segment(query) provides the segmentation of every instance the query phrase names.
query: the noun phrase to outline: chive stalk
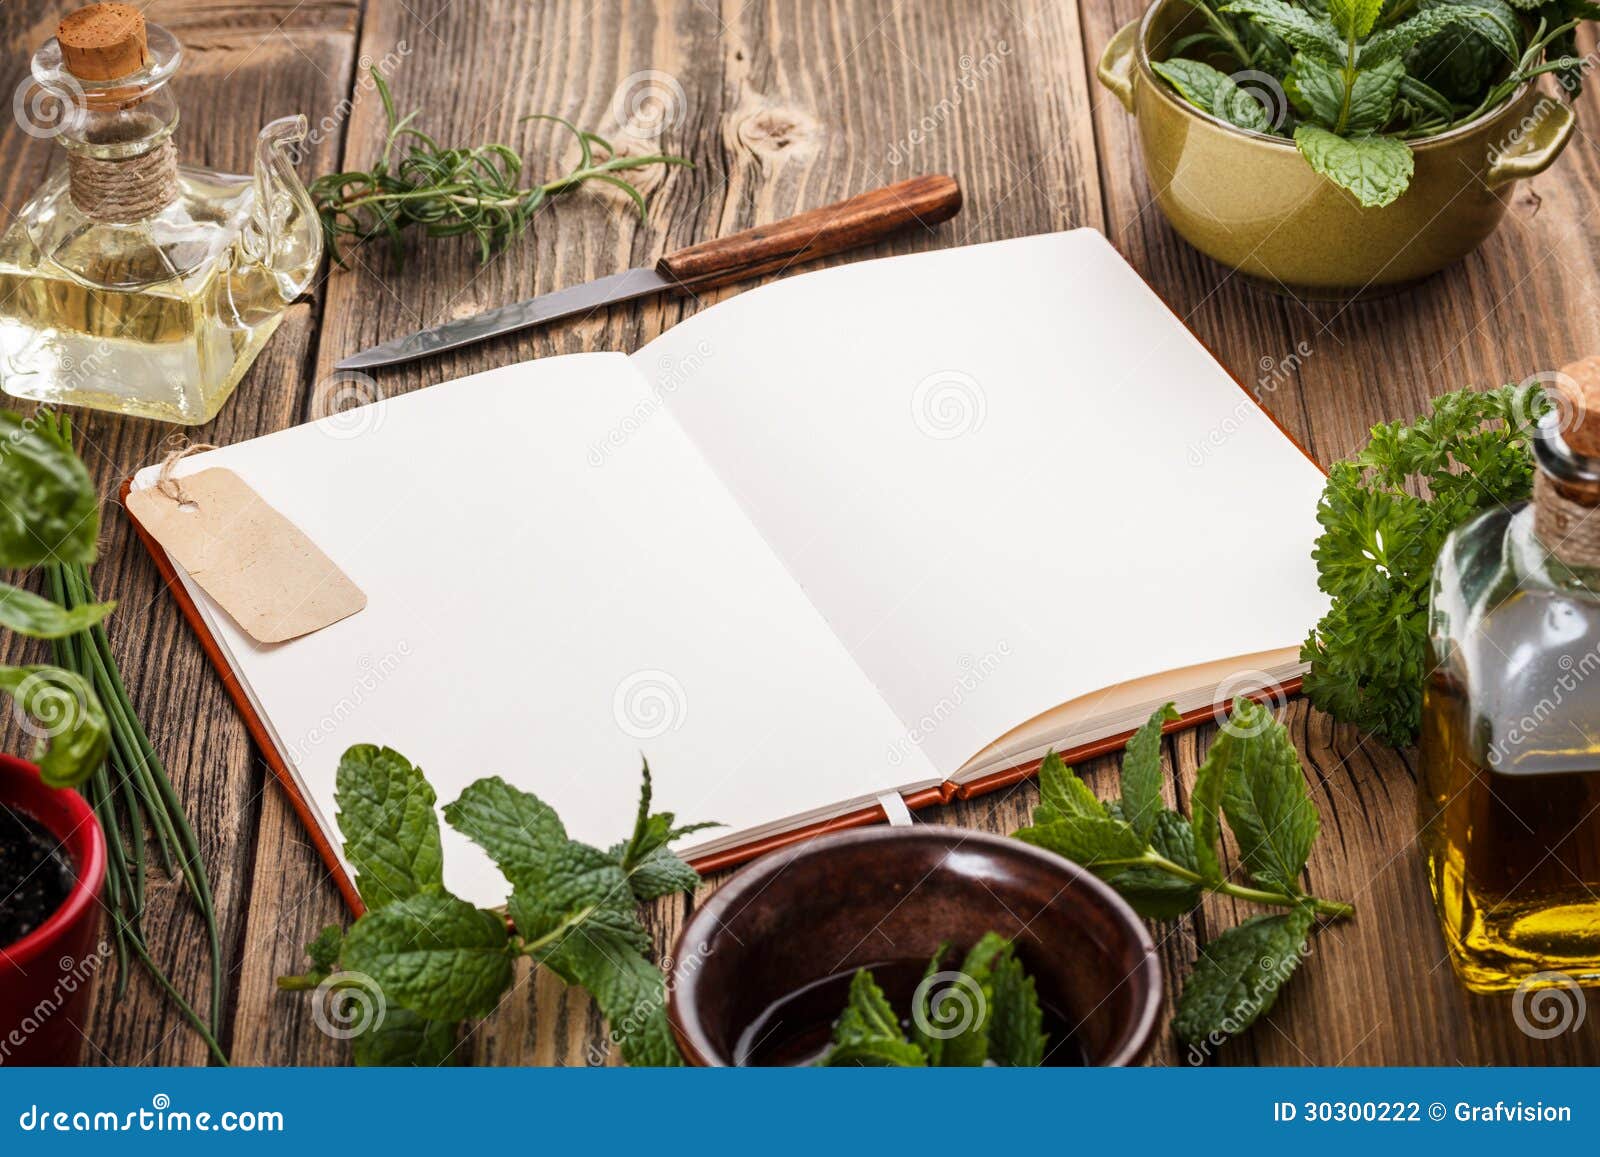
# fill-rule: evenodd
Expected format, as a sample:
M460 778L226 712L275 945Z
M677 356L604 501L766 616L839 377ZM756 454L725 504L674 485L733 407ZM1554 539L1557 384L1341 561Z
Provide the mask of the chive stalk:
M122 680L105 629L98 625L53 643L56 664L89 681L107 714L113 741L108 759L81 788L106 834L108 861L105 895L110 918L117 971L115 1000L125 995L131 960L138 962L204 1042L213 1057L224 1066L229 1060L217 1040L221 1025L222 959L214 900L197 839L172 782L136 712ZM152 870L149 842L167 878L180 878L205 927L210 969L209 1017L202 1017L151 955L143 926L147 869ZM68 609L97 601L87 566L79 564L48 564L44 568L47 592L54 601ZM71 422L66 417L41 410L38 422L64 444L71 445Z

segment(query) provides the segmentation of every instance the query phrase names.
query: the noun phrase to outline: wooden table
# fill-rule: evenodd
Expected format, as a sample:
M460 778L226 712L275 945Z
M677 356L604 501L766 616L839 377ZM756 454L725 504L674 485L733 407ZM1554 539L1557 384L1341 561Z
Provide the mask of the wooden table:
M370 164L380 141L382 109L361 71L387 58L396 101L445 142L509 141L524 149L536 174L572 159L555 126L518 118L549 111L604 132L616 127L613 94L626 84L656 83L674 122L663 141L699 166L641 175L651 219L641 225L613 190L584 190L542 211L528 237L482 265L466 240L415 243L403 274L375 247L328 271L287 320L219 418L193 436L228 444L323 414L334 361L353 350L436 322L653 260L666 251L925 171L958 174L967 204L953 224L880 246L888 254L1088 225L1100 228L1243 382L1262 381L1271 411L1324 464L1358 449L1372 422L1416 415L1435 392L1520 378L1600 348L1599 240L1589 220L1600 199L1600 85L1583 98L1578 138L1552 172L1518 188L1506 222L1477 255L1408 294L1355 305L1317 305L1257 291L1181 243L1154 208L1128 116L1092 79L1099 51L1140 0L766 0L261 0L156 0L149 14L181 37L188 59L174 87L184 110L179 146L191 162L248 172L255 131L270 118L301 111L325 127L303 175ZM1308 871L1319 894L1355 899L1359 917L1316 934L1313 952L1266 1021L1220 1050L1220 1064L1600 1063L1600 1013L1575 1032L1532 1040L1514 1026L1508 999L1469 998L1450 977L1413 838L1415 752L1396 752L1293 701L1285 712L1325 822ZM308 1000L275 991L274 977L302 966L301 946L327 923L346 921L336 890L119 510L108 510L99 588L122 602L109 631L135 701L183 793L213 875L226 955L223 1042L239 1064L347 1064L348 1047L317 1030ZM589 998L527 968L497 1014L475 1030L465 1051L479 1064L587 1064L604 1027ZM696 306L663 299L380 374L385 396L530 357L599 349L634 350ZM204 1063L203 1047L140 974L120 1004L102 982L86 1032L88 1060L116 1064ZM84 454L105 492L156 456L168 427L83 413ZM147 920L152 949L199 1005L207 994L195 919L163 883ZM64 5L15 0L0 6L5 49L1 91L12 92ZM1208 936L1244 915L1232 901L1210 899L1193 915L1156 927L1172 992ZM39 181L52 147L11 128L1 137L0 194L9 216ZM923 813L920 820L1009 832L1025 820L1036 794L1030 784L1006 794ZM1213 733L1205 728L1169 741L1170 794L1181 800ZM659 952L667 951L691 904L678 897L646 913ZM1152 1062L1187 1064L1183 1048L1164 1032ZM1115 758L1082 769L1104 796ZM10 638L7 657L36 652ZM25 749L13 726L4 749Z

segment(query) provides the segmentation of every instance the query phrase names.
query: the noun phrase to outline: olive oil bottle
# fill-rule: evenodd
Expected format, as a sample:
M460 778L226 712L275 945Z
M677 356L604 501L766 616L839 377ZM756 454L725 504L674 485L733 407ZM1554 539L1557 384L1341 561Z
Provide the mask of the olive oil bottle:
M1420 830L1435 902L1454 969L1469 990L1488 992L1564 980L1600 985L1600 358L1590 358L1562 371L1559 405L1540 422L1534 441L1537 469L1532 503L1485 513L1451 533L1436 563L1430 613L1433 671L1426 684L1421 738Z
M25 131L57 141L57 164L0 239L0 387L12 395L52 404L79 405L185 424L203 423L215 415L280 322L288 303L307 287L322 255L322 238L313 203L290 161L306 130L304 117L283 118L266 126L257 137L253 175L231 175L180 164L174 139L180 115L169 85L183 56L177 40L131 5L102 2L71 13L32 59L33 92L15 102Z

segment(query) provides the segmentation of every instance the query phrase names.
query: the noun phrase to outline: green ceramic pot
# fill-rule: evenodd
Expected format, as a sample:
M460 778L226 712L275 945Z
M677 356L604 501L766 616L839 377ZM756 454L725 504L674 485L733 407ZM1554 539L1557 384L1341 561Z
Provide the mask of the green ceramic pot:
M1497 109L1443 134L1411 143L1416 170L1409 189L1388 206L1367 209L1345 190L1314 173L1290 140L1236 128L1179 98L1152 70L1150 61L1164 59L1164 47L1195 27L1196 16L1183 0L1156 0L1142 19L1124 26L1106 47L1098 68L1099 79L1136 117L1144 158L1158 205L1179 234L1208 256L1268 283L1318 296L1339 296L1406 283L1427 276L1473 251L1500 223L1514 181L1540 173L1556 160L1572 135L1576 118L1568 106L1527 84ZM1270 81L1260 76L1257 91Z

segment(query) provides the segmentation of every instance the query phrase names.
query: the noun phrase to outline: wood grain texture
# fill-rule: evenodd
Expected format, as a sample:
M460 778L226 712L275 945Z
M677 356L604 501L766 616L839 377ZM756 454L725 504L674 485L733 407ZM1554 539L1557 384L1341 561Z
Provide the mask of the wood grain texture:
M401 273L383 246L354 251L287 320L220 419L194 436L228 443L324 414L338 399L383 397L531 357L599 349L632 350L692 312L744 287L626 306L354 380L331 372L339 357L418 328L657 259L664 254L923 173L955 173L966 197L960 217L883 240L869 254L899 253L1087 225L1099 227L1223 361L1323 464L1358 448L1372 422L1416 415L1434 392L1519 378L1600 349L1596 238L1589 219L1600 202L1600 151L1585 129L1600 124L1600 96L1583 98L1578 138L1553 171L1517 190L1506 222L1485 247L1453 270L1402 295L1340 307L1258 291L1183 245L1155 211L1129 117L1091 78L1100 47L1139 10L1138 0L928 0L764 0L427 0L256 4L163 0L148 11L185 41L183 148L197 162L245 170L255 128L277 114L307 112L319 136L302 175L370 165L382 140L382 112L363 67L382 67L402 111L421 106L420 125L446 144L501 139L525 152L531 179L566 169L576 154L557 126L521 118L552 112L613 137L626 150L684 152L698 167L634 173L651 213L641 224L618 190L584 188L540 211L527 237L481 264L470 240L412 241ZM1538 1041L1516 1029L1507 1000L1467 997L1450 977L1413 840L1414 752L1393 752L1294 701L1280 709L1303 756L1325 830L1306 874L1314 891L1357 901L1357 919L1318 932L1309 958L1264 1024L1200 1055L1163 1033L1153 1064L1597 1063L1600 1015L1578 1032ZM303 965L302 947L324 924L348 922L326 872L282 796L264 777L242 727L118 512L110 514L97 578L103 594L123 600L110 632L136 702L183 793L213 872L228 950L227 1043L242 1064L347 1064L350 1046L322 1031L306 997L276 992L274 977ZM617 1064L604 1024L588 997L525 965L496 1013L463 1036L459 1057L482 1064ZM204 1050L139 978L121 1006L100 992L90 1024L91 1059L111 1063L202 1063ZM86 414L86 456L104 491L153 458L168 428ZM1190 916L1155 926L1172 995L1205 941L1249 913L1233 901L1209 900ZM152 948L199 1000L205 995L194 920L160 888L150 918ZM59 6L32 0L0 6L0 81L15 87L28 54L52 29ZM1009 833L1026 822L1038 793L1028 784L919 815L919 820ZM49 144L13 131L1 137L0 202L10 211L32 190L49 158ZM1167 802L1182 806L1214 732L1208 727L1166 741ZM668 954L688 913L725 875L646 911L657 953ZM1079 769L1103 798L1115 793L1117 758ZM8 639L0 654L35 653ZM12 726L0 741L21 748Z

